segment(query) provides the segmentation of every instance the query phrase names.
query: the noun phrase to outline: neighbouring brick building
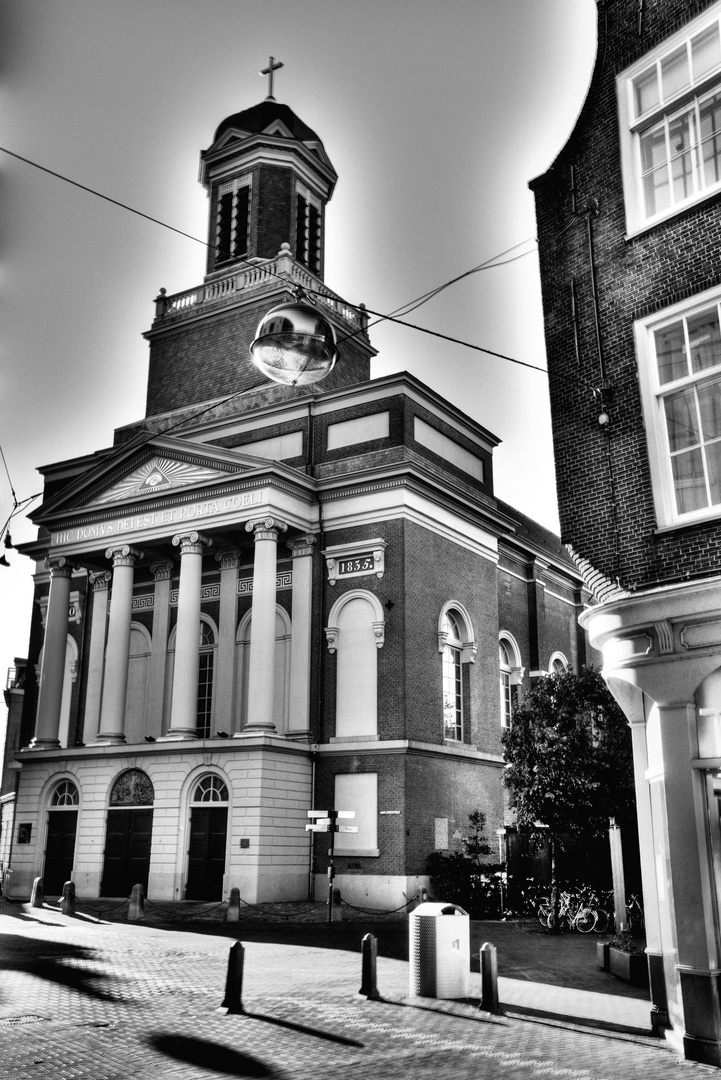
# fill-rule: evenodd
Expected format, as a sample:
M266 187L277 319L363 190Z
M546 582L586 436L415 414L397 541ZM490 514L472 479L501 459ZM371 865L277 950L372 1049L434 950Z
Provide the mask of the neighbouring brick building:
M633 734L649 967L655 1024L690 1058L721 1065L721 830L719 824L721 785L721 266L721 3L697 0L598 0L598 53L588 95L571 136L547 173L534 180L562 537L598 603L581 618L593 645L602 651L604 675L631 722Z
M235 885L248 902L325 897L327 837L305 832L310 808L353 810L358 831L337 836L337 882L348 901L383 908L403 906L425 884L427 855L456 846L473 810L485 811L491 839L504 824L502 735L519 689L544 672L585 663L582 578L556 538L493 495L494 435L407 373L372 379L365 314L336 297L323 283L324 212L337 177L319 138L286 107L269 99L222 122L200 165L210 204L209 259L204 283L180 295L159 294L152 324L146 417L117 431L113 447L43 468L46 496L35 515L39 538L22 549L37 561L34 612L27 665L11 696L9 780L18 785L10 858L10 894L25 897L39 874L51 896L71 877L80 896L126 896L135 882L159 899L220 899ZM315 296L338 333L342 358L322 385L269 385L249 359L249 345L267 309L292 298L296 284Z

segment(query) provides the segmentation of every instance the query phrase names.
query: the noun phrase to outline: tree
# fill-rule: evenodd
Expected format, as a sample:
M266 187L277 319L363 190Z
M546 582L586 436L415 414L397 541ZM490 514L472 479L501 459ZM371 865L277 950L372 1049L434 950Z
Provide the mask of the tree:
M527 830L537 842L547 838L551 851L551 868L554 910L557 902L555 855L569 840L595 837L605 834L611 816L620 824L634 819L635 803L631 738L627 721L596 668L587 667L578 674L564 672L538 679L514 713L512 725L504 734L503 740L507 764L503 781L511 790L511 805L516 809L518 827Z
M463 907L475 918L487 917L491 908L495 911L499 898L499 889L496 871L500 869L497 863L489 863L488 859L493 853L485 837L486 816L480 811L474 811L469 816L469 833L461 838L462 850L448 853L434 852L429 856L427 868L431 878L434 892L445 900L456 903Z

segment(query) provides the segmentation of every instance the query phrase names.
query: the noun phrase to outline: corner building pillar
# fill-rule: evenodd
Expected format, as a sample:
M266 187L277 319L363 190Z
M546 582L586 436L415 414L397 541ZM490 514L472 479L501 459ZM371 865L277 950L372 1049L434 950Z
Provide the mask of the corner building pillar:
M199 669L199 646L201 603L202 563L204 551L213 542L196 531L185 534L179 534L173 537L172 544L180 548L180 576L170 723L165 740L192 739L197 738L197 704Z
M287 530L287 524L269 517L247 522L245 527L247 532L253 532L255 541L248 695L248 721L243 733L275 732L273 717L274 687L277 556L278 534Z
M125 742L124 721L127 689L134 573L135 562L144 554L126 545L106 549L106 558L112 559L113 565L110 610L99 730L96 742L102 744L119 744Z
M47 611L35 735L30 744L30 749L47 749L59 747L59 729L66 655L67 630L72 567L66 558L60 557L46 559L46 566L50 572L50 589Z
M312 627L312 581L314 536L307 535L287 542L287 546L291 549L293 558L292 601L292 628L290 674L290 711L288 727L288 736L297 740L310 739L310 682Z

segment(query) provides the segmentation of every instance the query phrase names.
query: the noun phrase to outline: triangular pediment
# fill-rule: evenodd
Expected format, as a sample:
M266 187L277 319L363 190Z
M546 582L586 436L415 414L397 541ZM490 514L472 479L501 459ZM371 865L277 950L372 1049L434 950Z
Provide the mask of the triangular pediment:
M79 475L61 491L46 501L32 516L37 521L73 512L86 512L143 503L170 495L211 488L230 479L269 467L279 468L278 463L232 450L190 443L186 441L161 435L140 445L117 448L98 465Z
M189 485L203 484L226 478L229 472L191 462L174 459L166 455L156 455L132 470L121 479L112 484L89 502L86 506L102 506L137 499L144 499L172 489Z

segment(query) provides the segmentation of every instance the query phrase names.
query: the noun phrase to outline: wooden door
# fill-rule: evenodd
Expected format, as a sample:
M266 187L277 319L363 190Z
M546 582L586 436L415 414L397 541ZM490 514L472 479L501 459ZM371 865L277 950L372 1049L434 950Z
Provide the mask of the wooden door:
M152 833L153 808L110 808L108 815L101 896L128 897L135 884L141 884L147 893Z
M191 808L189 859L186 899L199 900L222 900L223 879L225 870L227 827L227 807L204 806Z
M43 875L43 885L45 896L59 896L62 892L63 884L71 878L73 868L78 814L77 810L50 810L48 816L48 832Z

